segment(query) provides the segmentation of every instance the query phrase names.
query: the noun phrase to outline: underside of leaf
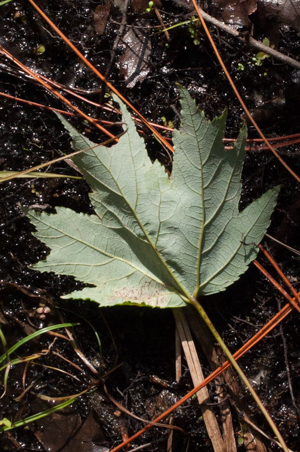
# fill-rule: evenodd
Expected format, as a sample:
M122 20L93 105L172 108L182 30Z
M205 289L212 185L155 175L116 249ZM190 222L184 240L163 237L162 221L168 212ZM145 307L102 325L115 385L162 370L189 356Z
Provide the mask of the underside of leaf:
M61 117L60 118L72 137L74 150L88 149L73 159L92 189L90 198L95 210L95 215L82 215L65 208L57 208L57 215L27 211L28 216L37 229L36 236L52 250L47 259L33 266L37 270L73 275L76 279L93 286L70 294L64 298L80 298L94 300L102 306L112 306L118 304L137 304L158 307L180 307L188 303L192 296L207 295L221 291L238 279L257 254L257 246L266 232L276 200L278 189L270 190L240 213L238 208L241 192L241 174L243 165L246 131L244 126L234 148L228 151L224 150L223 140L226 114L210 123L199 110L186 90L180 89L182 109L180 130L174 132L173 139L175 150L172 175L170 179L158 162L152 164L147 155L144 143L126 109L121 105L126 131L117 144L109 148L96 145L80 134Z

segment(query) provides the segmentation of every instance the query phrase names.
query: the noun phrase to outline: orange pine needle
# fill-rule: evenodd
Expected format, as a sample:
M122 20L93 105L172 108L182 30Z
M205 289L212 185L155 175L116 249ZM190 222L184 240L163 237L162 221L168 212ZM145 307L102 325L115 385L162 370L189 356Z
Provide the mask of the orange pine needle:
M87 66L107 85L109 89L115 93L121 100L135 112L140 119L151 131L156 137L162 145L170 151L174 153L174 150L170 143L160 134L155 129L143 116L114 86L86 59L83 55L68 39L55 25L41 9L37 6L33 0L28 0L32 5L47 22L55 31L68 45Z
M217 57L222 68L236 96L244 110L247 116L267 146L272 152L280 162L295 179L300 183L300 177L295 173L293 171L284 161L276 151L274 147L270 144L268 140L263 133L250 113L239 93L224 63L214 42L204 20L199 7L196 2L196 0L192 0L193 5L198 15L202 25Z
M292 310L292 306L299 310L293 298L283 289L259 263L255 259L254 263L263 273L281 292L288 300L290 304L286 304L269 322L246 343L232 356L237 360L238 359L255 345L284 319ZM227 361L217 369L199 385L197 386L171 407L165 412L153 421L156 424L173 412L177 408L224 371L231 365L229 361ZM133 441L142 434L153 426L153 424L149 424L142 429L126 441L112 449L110 452L116 452L128 443ZM299 298L299 294L297 292L297 298ZM273 265L273 260L271 262Z
M276 262L269 253L265 250L263 246L259 244L259 248L264 254L273 266L279 275L291 291L297 301L298 305L296 303L292 303L296 310L300 313L300 299L298 294L291 283L290 282L281 270Z
M12 56L9 52L0 45L0 49L4 54L24 71L32 77L39 83L45 87L49 91L57 97L59 98L72 109L91 123L111 138L115 138L115 136L108 131L99 124L92 118L87 115L75 106L67 99L57 91L48 83L42 79L39 75L24 65L18 60Z
M290 305L286 304L271 320L263 327L261 331L254 336L240 349L233 356L236 360L241 357L244 353L256 344L261 338L261 332L265 335L267 334L276 326L290 313L292 309ZM165 412L154 420L153 423L157 423L159 422L170 414L177 408L195 394L201 389L213 380L224 371L231 365L228 360L224 364L217 369L208 377L200 384L197 386L171 407ZM116 452L122 448L128 443L133 441L153 426L153 424L149 424L135 434L126 441L120 444L114 448L109 451L111 452Z

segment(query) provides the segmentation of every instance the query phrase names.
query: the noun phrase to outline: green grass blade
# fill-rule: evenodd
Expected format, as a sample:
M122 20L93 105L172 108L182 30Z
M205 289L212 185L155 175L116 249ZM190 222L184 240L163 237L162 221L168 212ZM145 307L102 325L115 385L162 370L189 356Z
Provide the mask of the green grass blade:
M72 327L79 325L79 323L62 323L64 324L59 324L46 327L31 334L22 339L15 344L8 350L6 354L3 354L0 358L0 363L1 363L7 358L7 354L11 355L14 352L21 346L25 344L27 342L42 334L61 328L65 328Z
M10 425L4 425L0 426L0 432L8 431L9 430L26 425L30 423L38 420L49 415L66 407L71 404L75 401L77 397L74 397L56 406L42 412L33 415L21 420L17 421L9 426Z
M73 176L54 173L47 173L37 172L33 171L26 174L21 174L19 175L20 172L16 171L0 171L0 182L2 182L2 178L3 179L7 180L7 177L16 178L65 178L78 179L82 179L82 177L80 176Z

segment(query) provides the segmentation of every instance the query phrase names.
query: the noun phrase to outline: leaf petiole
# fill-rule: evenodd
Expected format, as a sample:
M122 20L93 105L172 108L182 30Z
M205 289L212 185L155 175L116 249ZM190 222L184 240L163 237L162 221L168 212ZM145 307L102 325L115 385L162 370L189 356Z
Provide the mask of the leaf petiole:
M193 295L190 299L190 304L193 305L204 321L219 344L223 351L234 368L247 388L260 409L262 413L265 417L274 433L278 439L282 448L285 452L289 451L280 433L268 412L266 409L244 373L234 358L226 345L212 323L202 306Z

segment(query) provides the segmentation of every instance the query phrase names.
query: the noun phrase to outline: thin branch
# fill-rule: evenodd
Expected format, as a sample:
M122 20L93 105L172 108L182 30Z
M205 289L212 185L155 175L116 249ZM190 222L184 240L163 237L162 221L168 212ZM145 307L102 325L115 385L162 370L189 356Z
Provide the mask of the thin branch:
M282 53L263 44L262 42L255 39L251 36L247 36L247 39L239 33L239 32L223 22L220 21L207 13L201 9L201 13L204 19L208 22L214 25L230 34L246 44L250 45L252 47L269 55L275 59L283 63L291 66L297 69L300 69L300 62ZM187 4L181 1L173 0L181 6L187 9L192 10L192 4ZM194 10L188 15L194 15L196 11Z
M217 48L213 40L208 28L202 15L204 12L197 4L195 0L192 0L192 2L206 34L208 38L216 56L225 74L234 92L242 107L250 121L266 144L279 161L294 178L300 183L300 178L285 162L276 151L265 136L252 116L235 85L233 80L229 73Z

